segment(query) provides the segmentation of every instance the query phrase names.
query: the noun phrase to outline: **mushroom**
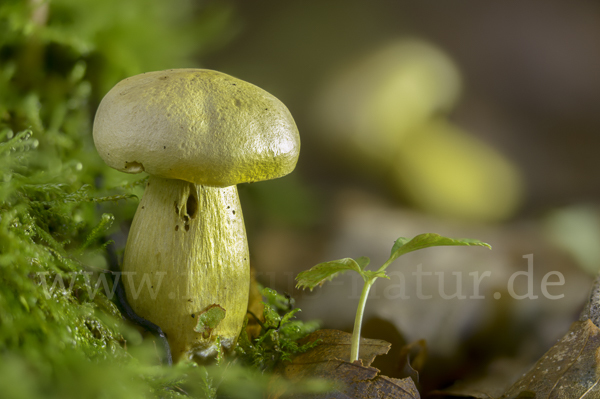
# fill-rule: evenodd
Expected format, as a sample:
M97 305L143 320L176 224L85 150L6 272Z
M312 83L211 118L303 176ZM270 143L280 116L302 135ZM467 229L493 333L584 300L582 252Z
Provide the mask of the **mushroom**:
M219 72L199 69L174 69L137 75L119 82L101 101L95 117L93 129L94 141L99 154L109 166L126 173L147 172L150 176L130 229L123 262L123 280L128 301L138 315L160 326L167 335L174 361L185 358L214 356L219 344L225 349L233 348L242 328L247 309L250 280L248 244L236 184L273 179L290 173L296 165L300 144L297 128L288 110L278 99L256 86ZM211 330L198 328L198 316L215 307L223 308L225 317Z

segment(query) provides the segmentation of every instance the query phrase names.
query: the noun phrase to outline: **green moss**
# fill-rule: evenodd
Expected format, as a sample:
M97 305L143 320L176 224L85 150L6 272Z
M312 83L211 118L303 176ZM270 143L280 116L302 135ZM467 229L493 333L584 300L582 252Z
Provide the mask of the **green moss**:
M302 322L294 319L295 314L301 310L293 307L293 299L279 294L274 289L265 288L261 292L265 301L260 334L255 340L250 340L247 334L241 334L236 351L244 361L253 365L262 371L271 370L280 362L290 360L295 354L304 352L314 347L317 343L311 343L304 345L299 345L297 341L318 329L318 322Z

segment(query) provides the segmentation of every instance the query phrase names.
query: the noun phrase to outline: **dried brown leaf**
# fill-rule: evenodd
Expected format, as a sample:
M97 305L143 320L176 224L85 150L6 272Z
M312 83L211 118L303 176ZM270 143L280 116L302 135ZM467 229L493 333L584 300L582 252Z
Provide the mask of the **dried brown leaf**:
M282 376L294 382L298 382L304 379L318 377L333 381L338 384L338 388L334 391L322 396L324 398L353 398L357 399L378 398L403 399L416 399L421 398L411 378L397 379L379 375L379 370L370 366L376 356L387 353L391 345L385 341L370 339L361 339L359 362L349 363L350 353L351 334L335 330L320 330L306 337L306 342L320 340L320 344L314 348L297 356L291 361L282 366L279 370Z
M590 320L574 322L568 333L541 358L532 369L511 386L502 398L511 399L529 397L534 397L538 399L592 399L600 397L600 375L598 367L600 356L600 329Z
M310 356L319 359L330 359L334 358L342 360L349 361L352 335L343 331L326 329L322 329L314 332L301 341L302 344L319 340L319 345L312 350ZM391 349L391 344L382 340L361 338L359 357L365 366L370 366L377 355L385 355Z

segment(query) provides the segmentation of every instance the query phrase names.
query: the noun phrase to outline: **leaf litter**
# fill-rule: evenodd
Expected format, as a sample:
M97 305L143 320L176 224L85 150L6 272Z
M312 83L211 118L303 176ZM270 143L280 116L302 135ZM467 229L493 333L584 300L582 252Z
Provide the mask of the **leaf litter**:
M600 275L596 278L589 300L582 313L579 321L574 322L567 333L538 360L533 367L509 387L502 396L491 395L482 391L476 392L466 387L457 390L453 388L435 393L437 395L441 394L445 397L479 398L518 399L532 398L539 399L600 399L600 327Z
M502 397L508 399L523 397L526 392L533 392L536 399L570 398L577 399L592 399L600 397L600 377L598 371L598 361L600 357L600 330L590 319L573 323L568 333L541 358L531 370L520 378Z
M304 339L307 343L319 340L320 344L312 349L295 357L289 362L282 364L278 370L280 376L293 382L299 382L305 379L316 377L332 381L336 384L334 390L326 394L314 396L313 399L324 398L354 398L358 399L377 398L404 399L421 399L412 378L400 379L379 375L379 370L370 366L376 356L383 355L389 351L391 344L381 340L361 338L359 358L356 362L349 362L352 335L338 330L318 330ZM286 392L280 392L276 395L270 397L272 399L282 397ZM294 396L284 396L288 398L294 398Z

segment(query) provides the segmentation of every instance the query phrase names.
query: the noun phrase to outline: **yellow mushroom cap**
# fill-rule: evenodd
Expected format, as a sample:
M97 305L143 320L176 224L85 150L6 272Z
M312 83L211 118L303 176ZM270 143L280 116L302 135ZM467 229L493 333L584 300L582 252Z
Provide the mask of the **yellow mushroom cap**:
M294 169L299 155L300 141L296 125L288 109L275 97L254 85L216 71L199 69L174 69L137 75L120 81L103 99L96 113L93 129L94 142L100 155L109 166L127 173L145 172L159 177L183 180L198 184L223 187L241 183L272 179L286 175Z

